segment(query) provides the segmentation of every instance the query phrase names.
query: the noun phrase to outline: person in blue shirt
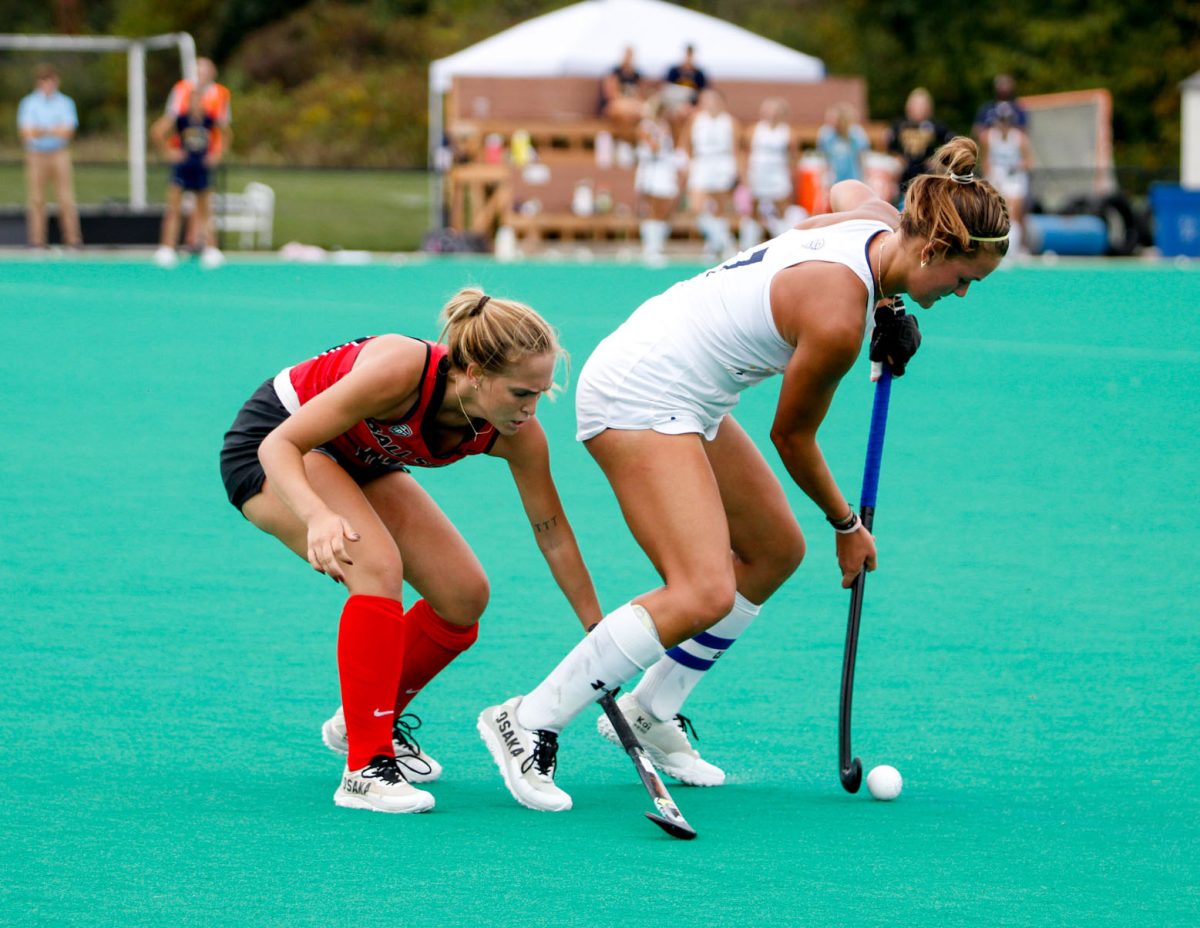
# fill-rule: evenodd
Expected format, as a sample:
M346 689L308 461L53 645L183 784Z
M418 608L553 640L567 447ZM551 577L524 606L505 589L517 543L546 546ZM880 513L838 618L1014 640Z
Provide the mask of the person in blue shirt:
M829 167L829 185L847 180L863 180L865 173L862 154L870 149L870 142L866 132L857 120L857 112L852 104L842 103L829 108L826 124L818 131L817 148L824 157Z
M42 64L35 69L36 85L34 91L20 101L17 116L18 127L25 151L27 191L27 234L29 246L44 249L47 244L47 227L45 186L53 182L58 208L61 239L67 246L78 247L82 244L79 218L74 196L72 166L69 145L79 124L74 101L59 90L59 77L52 65Z
M1028 120L1026 110L1017 102L1015 81L1009 74L999 74L994 78L993 85L995 97L981 106L976 115L972 131L972 135L978 142L982 140L984 131L992 127L997 121L997 110L1004 106L1010 126L1023 132L1027 130Z

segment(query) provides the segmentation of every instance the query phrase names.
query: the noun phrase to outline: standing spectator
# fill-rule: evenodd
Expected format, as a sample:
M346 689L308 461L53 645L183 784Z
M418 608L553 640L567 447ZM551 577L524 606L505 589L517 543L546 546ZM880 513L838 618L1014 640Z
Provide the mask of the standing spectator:
M858 122L858 115L854 105L840 102L829 109L825 123L818 132L817 148L824 157L829 167L829 186L845 180L862 180L865 176L863 155L871 146L865 130Z
M634 48L628 45L624 51L622 61L603 78L601 89L601 115L612 123L616 136L630 140L643 113L642 77L634 62Z
M691 116L698 104L700 96L709 84L704 71L695 64L695 47L689 43L685 48L684 60L679 64L671 66L668 70L662 92L668 118L678 141L683 127Z
M59 91L59 76L51 64L40 64L35 71L35 90L20 101L17 117L19 131L25 150L27 193L27 236L29 245L34 248L45 248L47 244L47 227L45 187L48 182L54 183L62 241L70 247L79 247L82 243L79 218L74 197L72 167L69 145L78 126L76 106L72 99Z
M1015 81L1009 74L999 74L994 79L993 83L995 98L982 105L977 113L972 133L977 141L981 141L983 131L994 124L998 107L1005 105L1011 109L1010 123L1013 127L1024 132L1027 127L1027 114L1016 100Z
M643 203L644 213L639 229L642 243L643 257L650 262L661 261L665 243L670 233L670 217L679 193L678 176L679 170L670 127L664 117L661 98L656 96L646 102L644 117L638 127L637 166L635 177L635 188Z
M948 142L953 136L947 127L933 119L934 107L932 96L925 88L919 87L910 92L905 105L905 118L895 121L890 128L888 149L891 153L899 155L903 161L899 184L901 199L909 183L916 177L927 172L930 159L940 146Z
M787 103L779 98L769 98L760 105L760 121L755 125L751 139L747 170L747 181L757 219L772 237L783 232L786 221L783 217L792 203L792 157L793 132L787 121Z
M175 249L178 242L183 193L189 191L196 195L196 209L193 215L193 235L188 236L200 252L203 267L217 267L225 260L215 244L215 229L210 210L212 172L219 164L232 137L230 97L228 89L215 81L217 70L211 59L203 58L197 60L197 81L180 80L173 88L164 113L151 128L151 135L172 165L162 229L161 243L154 260L162 267L173 267L177 262Z
M698 108L693 117L689 137L690 143L689 192L697 217L697 223L704 237L706 255L715 261L723 257L732 249L729 218L733 191L739 177L736 154L737 123L727 111L722 96L716 90L706 89L700 95Z
M1006 201L1011 222L1009 255L1019 254L1022 247L1026 207L1029 190L1029 172L1033 166L1033 157L1028 135L1016 125L1016 109L1002 100L993 110L991 126L983 130L981 147L984 175Z

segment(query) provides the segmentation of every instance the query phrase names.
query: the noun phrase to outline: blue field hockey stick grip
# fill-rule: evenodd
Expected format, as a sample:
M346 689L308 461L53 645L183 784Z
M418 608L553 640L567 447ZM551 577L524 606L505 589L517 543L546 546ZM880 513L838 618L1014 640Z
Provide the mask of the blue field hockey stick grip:
M892 373L885 365L880 377L876 383L863 477L862 491L860 499L860 506L875 509L891 389Z

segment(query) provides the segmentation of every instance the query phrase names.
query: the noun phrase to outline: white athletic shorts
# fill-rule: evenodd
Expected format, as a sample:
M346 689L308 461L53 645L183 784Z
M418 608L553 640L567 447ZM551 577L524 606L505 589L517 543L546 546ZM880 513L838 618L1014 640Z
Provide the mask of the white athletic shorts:
M701 433L710 442L716 437L721 421L736 406L739 396L702 381L695 373L704 361L690 361L678 351L677 340L654 328L652 312L641 316L637 326L626 326L604 339L585 363L576 385L577 440L585 441L607 429L652 430L665 434ZM651 310L655 301L668 298L660 294L643 305Z
M998 171L992 179L993 185L1006 200L1013 199L1023 200L1028 197L1029 180L1028 173L1021 171L1012 172Z
M789 199L792 193L792 183L786 167L763 167L755 168L752 164L748 173L748 184L751 193L755 200L767 199L772 200Z
M641 195L664 199L672 199L679 194L678 173L672 158L659 158L639 163L635 176L635 188Z
M689 189L705 193L724 193L732 190L737 180L737 164L733 155L717 155L719 156L693 157L690 163L688 182Z

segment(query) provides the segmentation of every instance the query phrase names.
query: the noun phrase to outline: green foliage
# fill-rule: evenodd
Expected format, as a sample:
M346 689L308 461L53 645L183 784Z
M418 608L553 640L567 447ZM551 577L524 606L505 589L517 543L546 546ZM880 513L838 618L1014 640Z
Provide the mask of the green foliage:
M1119 163L1159 170L1177 164L1179 140L1179 83L1200 67L1200 5L1192 0L1162 0L1145 6L1117 0L1015 0L1007 4L973 5L954 0L762 0L687 0L683 5L725 19L824 60L831 74L862 74L868 82L870 118L889 119L901 113L909 89L922 84L934 94L938 116L960 132L969 130L976 108L991 95L992 76L1011 72L1025 94L1108 87L1114 98L1114 138ZM424 162L425 77L429 63L528 18L568 5L570 0L176 0L91 0L82 12L89 30L137 35L186 30L222 67L222 79L234 89L238 129L236 154L307 163L343 163L363 156L369 164L417 165ZM116 125L124 102L124 65L112 55L99 81L71 73L85 132ZM0 0L0 20L12 31L52 31L55 5ZM166 54L148 58L152 101L164 94L178 73L178 63ZM0 90L10 97L26 85L28 58L18 79L12 63L0 58Z

